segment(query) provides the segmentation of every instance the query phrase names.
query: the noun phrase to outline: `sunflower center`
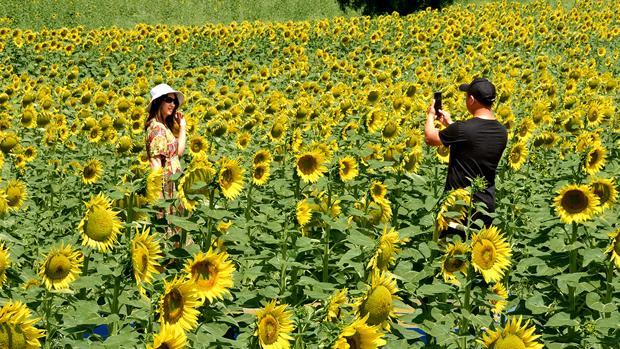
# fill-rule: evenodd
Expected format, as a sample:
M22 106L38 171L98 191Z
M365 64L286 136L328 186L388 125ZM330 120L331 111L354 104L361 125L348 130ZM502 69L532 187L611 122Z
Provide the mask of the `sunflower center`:
M378 197L383 197L383 191L381 187L382 186L376 185L375 184L372 188L372 192L373 196Z
M138 276L143 277L146 273L148 269L148 264L149 258L148 251L144 247L140 245L134 251L134 270Z
M66 256L62 254L56 254L50 258L45 269L45 273L48 278L54 281L57 280L63 280L70 272L72 265L70 259Z
M112 234L113 228L113 217L107 209L100 207L94 207L88 216L86 222L84 231L87 236L92 239L98 242L102 242L108 240Z
M192 274L196 280L200 283L201 287L212 287L215 282L216 278L218 274L218 270L217 266L209 261L203 261L195 264L192 268Z
M221 181L222 185L226 187L230 185L233 181L234 176L232 170L228 168L227 168L223 170L221 174Z
M256 167L254 173L254 178L257 179L257 180L262 178L265 172L265 170L261 165L260 167Z
M278 138L282 135L283 131L283 127L281 125L277 124L272 128L271 132L271 136L274 138Z
M617 255L620 255L620 234L618 237L617 235L614 241L614 250Z
M444 264L444 268L447 272L452 273L458 271L460 271L464 266L466 262L464 260L457 258L453 257L449 257L445 260Z
M346 175L351 171L352 167L348 162L342 162L340 165L340 169L344 176L345 175Z
M362 308L361 316L369 315L367 322L368 325L375 325L380 324L387 320L392 308L392 295L389 289L383 285L377 285L370 293Z
M307 175L312 174L318 167L318 162L316 158L314 156L310 155L303 155L298 161L298 167L301 171L303 173Z
M483 239L476 244L473 249L473 258L476 263L484 270L488 270L492 268L494 264L496 256L496 252L495 245L490 240Z
M179 321L183 314L184 306L184 302L183 295L175 288L165 295L163 305L166 315L166 320L171 323L175 323Z
M254 157L254 161L253 162L255 165L266 161L266 157L265 154L261 153L259 153Z
M259 326L259 337L264 344L269 345L275 343L278 337L279 331L279 324L277 320L270 314L268 314L260 321Z
M605 204L610 200L611 196L611 192L609 187L602 183L593 183L592 185L594 194L599 198L600 205L604 205Z
M570 214L574 214L582 212L588 208L589 201L587 195L580 190L574 189L566 192L562 198L561 203L562 208Z
M521 155L521 151L520 147L515 147L510 154L510 161L513 163L518 163L520 159Z
M161 345L156 348L158 349L170 349L171 347L166 343L162 343Z
M86 166L83 170L83 177L87 179L91 179L95 177L96 173L96 171L94 167L89 165L90 166Z
M15 187L10 187L6 189L6 198L8 206L12 207L16 207L19 203L22 196L22 193L20 189Z
M202 150L202 143L200 141L196 141L192 143L192 146L191 150L195 153L196 153Z
M508 336L502 338L502 337L498 338L498 339L493 346L493 349L524 349L526 348L525 344L522 339L518 336L513 334L509 334Z
M351 336L346 337L347 344L348 344L350 349L361 349L362 347L362 338L359 332L357 331Z
M27 348L27 339L25 334L20 327L4 323L0 325L0 348L23 349Z
M589 157L588 166L591 166L589 167L596 165L600 157L597 149L594 150L590 152Z

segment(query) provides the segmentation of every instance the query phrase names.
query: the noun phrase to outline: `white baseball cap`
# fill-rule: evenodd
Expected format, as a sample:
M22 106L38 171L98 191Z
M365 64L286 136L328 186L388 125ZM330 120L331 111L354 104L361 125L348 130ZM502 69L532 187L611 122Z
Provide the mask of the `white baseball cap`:
M173 89L167 84L159 84L150 90L151 99L147 107L147 111L150 112L151 107L154 100L162 96L166 95L170 93L174 93L178 100L179 104L177 107L183 103L184 99L184 95L180 92Z

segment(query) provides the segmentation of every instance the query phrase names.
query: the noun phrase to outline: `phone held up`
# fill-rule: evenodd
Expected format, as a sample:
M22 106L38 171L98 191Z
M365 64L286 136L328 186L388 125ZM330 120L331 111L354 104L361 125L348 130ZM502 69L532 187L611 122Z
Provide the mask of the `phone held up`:
M436 119L439 119L441 115L440 114L439 110L442 109L442 96L441 92L434 92L433 98L435 99L434 106L436 116Z

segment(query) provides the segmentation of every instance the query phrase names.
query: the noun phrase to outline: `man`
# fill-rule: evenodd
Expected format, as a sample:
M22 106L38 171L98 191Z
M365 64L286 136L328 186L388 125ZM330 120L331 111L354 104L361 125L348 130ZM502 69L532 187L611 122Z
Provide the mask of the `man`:
M450 114L443 110L439 110L439 115L436 114L433 101L428 110L425 128L425 140L428 145L435 146L443 145L450 146L450 153L447 178L445 186L446 190L451 190L471 186L471 180L477 177L484 177L488 186L483 190L474 194L473 201L484 203L488 212L495 212L495 183L496 169L507 143L507 132L505 127L497 121L491 109L496 97L496 88L487 78L476 78L469 84L462 84L458 89L466 93L465 101L468 112L474 117L464 121L452 122ZM486 227L490 225L492 220L488 215L476 213L474 219L482 219ZM439 116L439 121L447 127L440 132L435 126L434 121ZM456 233L464 237L463 233L449 228L450 231L439 233L443 235Z

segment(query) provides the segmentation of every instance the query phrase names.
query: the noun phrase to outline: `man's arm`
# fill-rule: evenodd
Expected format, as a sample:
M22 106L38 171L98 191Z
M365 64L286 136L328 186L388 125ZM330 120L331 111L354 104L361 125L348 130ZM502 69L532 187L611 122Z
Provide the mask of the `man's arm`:
M436 146L443 145L439 136L439 130L435 126L435 122L436 114L434 108L434 103L435 101L434 98L427 112L427 118L425 126L425 141L427 145ZM440 122L448 127L452 122L450 115L446 111L440 110Z

